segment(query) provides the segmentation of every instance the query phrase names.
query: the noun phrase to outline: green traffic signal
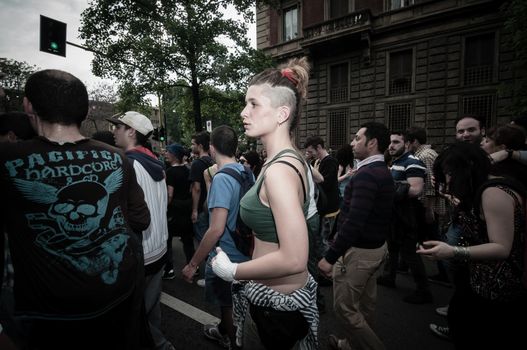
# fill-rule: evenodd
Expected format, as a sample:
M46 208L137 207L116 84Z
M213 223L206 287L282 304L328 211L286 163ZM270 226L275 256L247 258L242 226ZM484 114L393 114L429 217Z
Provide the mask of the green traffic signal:
M41 51L65 57L66 55L66 31L67 27L66 23L60 22L56 20L40 15L40 43L39 47Z

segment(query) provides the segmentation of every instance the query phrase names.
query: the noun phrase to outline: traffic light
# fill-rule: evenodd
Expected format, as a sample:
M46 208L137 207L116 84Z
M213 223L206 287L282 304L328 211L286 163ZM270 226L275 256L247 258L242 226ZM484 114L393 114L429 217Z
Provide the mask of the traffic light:
M66 23L61 22L41 15L40 18L40 51L65 57L66 55Z
M152 136L152 139L158 141L160 140L159 136L159 132L158 128L154 128Z
M159 130L159 141L163 142L166 140L165 131L165 130L162 126Z

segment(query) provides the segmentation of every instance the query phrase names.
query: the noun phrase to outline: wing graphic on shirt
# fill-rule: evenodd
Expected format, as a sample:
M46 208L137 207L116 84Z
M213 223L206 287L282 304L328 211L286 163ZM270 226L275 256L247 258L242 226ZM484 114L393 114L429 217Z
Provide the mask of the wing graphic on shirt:
M26 198L34 202L44 204L49 204L53 203L57 201L57 194L58 190L53 186L42 183L35 181L30 181L19 179L14 179L14 183L18 190L23 193Z
M105 188L109 194L111 194L115 192L121 187L123 179L123 173L122 168L119 168L119 169L115 171L104 180L104 182Z

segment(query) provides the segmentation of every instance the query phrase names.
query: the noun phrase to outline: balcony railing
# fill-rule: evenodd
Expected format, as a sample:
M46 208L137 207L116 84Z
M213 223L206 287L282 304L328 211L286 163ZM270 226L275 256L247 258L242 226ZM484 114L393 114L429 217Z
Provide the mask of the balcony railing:
M347 32L365 25L369 24L370 20L370 10L362 10L338 18L329 20L303 29L303 37L304 41L316 40L321 37L335 34L339 34Z

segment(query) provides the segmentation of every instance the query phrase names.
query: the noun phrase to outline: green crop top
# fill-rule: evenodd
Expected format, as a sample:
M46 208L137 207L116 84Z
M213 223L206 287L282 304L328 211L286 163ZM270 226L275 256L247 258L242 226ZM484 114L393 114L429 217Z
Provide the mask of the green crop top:
M298 155L296 151L290 149L286 149L278 153L268 164L266 169L257 180L254 186L248 190L240 202L240 215L244 223L253 230L256 238L267 242L278 243L278 239L275 221L270 207L264 205L259 198L259 193L262 186L266 171L270 165L276 162L287 164L294 168L301 180L305 195L303 208L304 216L307 217L310 198L309 197L309 189L305 190L304 182L296 167L282 158L294 158L303 162L305 161ZM310 176L309 175L306 168L306 176ZM309 180L307 182L309 187ZM290 153L287 155L283 154Z

